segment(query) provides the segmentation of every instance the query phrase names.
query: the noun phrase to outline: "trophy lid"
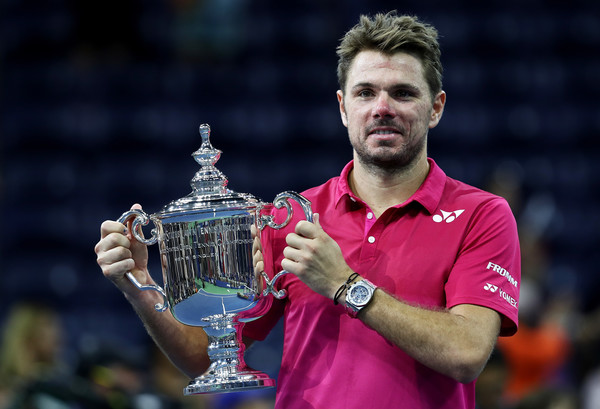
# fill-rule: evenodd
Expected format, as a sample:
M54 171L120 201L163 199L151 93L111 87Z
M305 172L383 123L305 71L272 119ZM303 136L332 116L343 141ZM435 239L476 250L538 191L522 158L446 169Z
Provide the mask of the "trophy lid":
M191 181L192 192L186 196L171 202L162 208L158 215L167 217L177 214L200 211L214 211L227 210L258 206L261 202L251 194L235 192L227 188L228 181L224 174L214 166L219 159L222 152L211 145L210 140L210 125L202 124L199 129L202 141L201 147L196 151L192 155L201 168L195 175Z

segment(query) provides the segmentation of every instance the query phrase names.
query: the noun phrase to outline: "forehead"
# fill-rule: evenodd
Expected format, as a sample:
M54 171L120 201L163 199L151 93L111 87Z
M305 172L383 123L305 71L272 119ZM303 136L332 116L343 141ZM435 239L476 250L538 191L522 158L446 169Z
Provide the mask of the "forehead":
M352 63L348 72L348 77L347 86L350 88L357 84L365 82L374 83L410 83L415 86L423 87L427 86L424 75L422 63L419 59L410 54L399 52L392 54L385 54L378 51L370 50L366 50L357 54Z

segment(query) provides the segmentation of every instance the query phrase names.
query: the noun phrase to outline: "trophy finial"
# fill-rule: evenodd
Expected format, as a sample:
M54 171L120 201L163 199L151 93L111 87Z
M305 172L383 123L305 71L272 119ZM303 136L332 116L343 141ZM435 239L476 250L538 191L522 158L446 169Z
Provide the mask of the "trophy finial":
M195 152L192 155L196 161L198 163L202 166L206 166L213 165L218 161L222 152L211 145L210 140L210 126L207 124L201 124L199 130L202 139L202 143L200 148Z
M214 165L219 159L222 151L214 148L210 142L210 126L207 124L201 124L199 130L202 140L201 147L196 151L192 155L197 163L201 165L201 169L195 175L191 182L194 192L202 192L206 193L211 192L223 192L227 184L227 179Z
M210 126L207 124L201 124L199 128L199 130L202 140L202 144L209 143L210 145Z

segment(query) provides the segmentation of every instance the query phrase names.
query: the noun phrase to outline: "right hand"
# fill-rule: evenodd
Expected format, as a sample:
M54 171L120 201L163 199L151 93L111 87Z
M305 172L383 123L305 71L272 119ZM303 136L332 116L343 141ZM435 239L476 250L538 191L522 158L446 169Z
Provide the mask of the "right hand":
M101 224L101 238L94 248L97 255L97 262L101 269L105 277L112 281L121 291L126 292L135 288L125 274L130 271L140 283L145 284L154 284L153 283L148 271L148 255L147 246L139 241L132 235L130 227L115 221L107 220ZM135 204L131 209L141 209L141 205Z

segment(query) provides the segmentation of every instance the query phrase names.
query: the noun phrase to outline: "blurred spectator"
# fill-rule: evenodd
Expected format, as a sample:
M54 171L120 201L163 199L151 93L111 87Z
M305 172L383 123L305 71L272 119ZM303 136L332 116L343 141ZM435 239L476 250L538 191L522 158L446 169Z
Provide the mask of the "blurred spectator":
M184 396L183 391L190 381L190 379L175 367L162 352L153 343L150 358L152 363L151 370L152 385L154 392L165 402L169 404L164 408L183 409L213 409L212 403L214 396L204 394L200 395Z
M582 402L581 409L595 409L600 408L600 365L598 368L586 377L584 382L582 386L581 401Z
M495 348L484 370L480 375L476 384L476 395L477 409L504 409L508 408L504 399L504 392L508 375L505 359L499 350Z
M26 301L13 306L9 312L2 333L2 341L0 347L0 408L6 407L9 403L18 399L30 385L36 382L58 376L65 370L59 358L63 340L63 329L58 315L51 307Z
M59 314L51 307L35 302L19 302L10 310L2 331L2 343L0 347L0 409L168 409L180 407L166 405L148 388L144 378L143 365L130 354L117 349L102 347L82 357L75 372L61 359L64 333Z
M530 395L525 398L515 406L515 409L579 409L575 395L569 391L560 388L556 389L547 388L543 388Z
M506 358L508 369L508 377L506 391L506 398L511 402L518 402L527 396L536 393L547 385L560 385L560 371L564 369L568 361L571 346L567 331L553 316L553 309L561 307L557 305L549 306L545 312L544 307L540 305L539 309L545 313L537 323L530 320L521 320L518 333L510 339L501 337L498 341L498 347Z
M577 332L574 365L575 377L578 384L581 384L581 409L595 409L600 408L600 308L581 317Z
M569 393L561 393L562 388L569 388L571 381L569 366L573 350L573 335L575 319L578 314L576 300L567 290L552 287L548 282L549 255L542 239L538 235L521 232L521 247L530 251L523 251L522 278L520 288L519 331L510 339L504 338L498 339L498 348L503 354L507 362L508 376L504 399L515 407L534 408L545 408L545 402L550 399L560 407L569 408L573 399ZM558 405L560 399L564 404Z
M522 253L519 312L519 331L511 338L498 338L497 349L503 360L496 365L505 365L504 371L505 379L495 379L494 386L498 388L500 381L504 388L503 392L493 398L484 395L497 390L490 387L486 389L486 379L492 375L483 372L484 384L477 387L483 390L478 397L478 404L482 408L550 408L547 402L552 402L552 408L570 409L575 407L574 398L570 393L562 392L562 387L568 387L571 380L567 373L573 347L572 333L574 329L573 323L577 314L575 300L567 288L558 288L552 284L548 269L552 261L545 237L547 221L554 216L540 217L547 212L540 211L540 194L536 192L524 196L522 169L510 160L497 166L489 181L489 190L506 198L509 202L519 225L519 236ZM499 367L496 372L503 373Z

